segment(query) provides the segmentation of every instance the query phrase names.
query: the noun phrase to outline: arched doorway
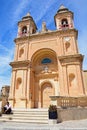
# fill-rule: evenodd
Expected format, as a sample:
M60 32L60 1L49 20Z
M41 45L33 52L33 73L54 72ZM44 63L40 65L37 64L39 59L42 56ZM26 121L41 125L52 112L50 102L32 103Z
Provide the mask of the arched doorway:
M53 96L54 94L54 90L51 84L49 83L44 83L41 87L41 107L44 108L48 108L50 104L50 96Z
M50 99L49 96L55 96L55 95L54 91L57 85L58 86L59 86L57 80L54 79L58 79L58 69L57 56L55 51L54 53L54 51L50 49L45 48L40 50L39 50L33 54L31 62L32 62L31 77L31 81L32 79L31 84L32 88L31 89L32 93L32 97L31 101L33 105L34 108L38 108L41 107L39 108L43 107L46 108L48 107L50 103ZM55 83L56 85L55 87Z

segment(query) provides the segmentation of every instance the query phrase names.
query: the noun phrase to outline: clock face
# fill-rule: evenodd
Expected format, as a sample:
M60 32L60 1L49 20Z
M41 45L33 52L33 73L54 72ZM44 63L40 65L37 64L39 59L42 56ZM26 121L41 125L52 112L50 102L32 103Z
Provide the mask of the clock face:
M70 39L70 37L64 37L65 42L66 41L69 41Z

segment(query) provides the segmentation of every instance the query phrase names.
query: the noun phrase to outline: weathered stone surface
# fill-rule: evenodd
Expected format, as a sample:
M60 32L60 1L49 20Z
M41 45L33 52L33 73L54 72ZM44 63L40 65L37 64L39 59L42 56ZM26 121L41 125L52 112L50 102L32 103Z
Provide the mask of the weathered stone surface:
M58 121L59 119L62 123L62 121L75 120L87 119L87 108L70 108L64 109L60 108L59 110L58 108Z

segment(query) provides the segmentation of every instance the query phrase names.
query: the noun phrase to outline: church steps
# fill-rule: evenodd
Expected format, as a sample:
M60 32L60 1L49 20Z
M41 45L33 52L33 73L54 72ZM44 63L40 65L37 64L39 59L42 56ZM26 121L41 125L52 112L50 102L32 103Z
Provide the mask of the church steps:
M23 117L34 117L32 116L37 117L39 116L40 117L44 116L42 117L48 117L48 115L44 114L46 115L41 115L37 114L39 115L31 114L14 114L9 116L11 117L15 116L14 117L18 116ZM3 117L9 117L7 115L3 115Z
M39 112L44 111L42 112L47 112L48 109L46 108L37 108L25 109L15 109L14 107L13 111L17 112L15 111L19 112L17 111L22 112L20 111L27 112L25 111L30 112L31 112L34 111L32 112L38 111Z
M13 112L14 115L21 114L19 115L23 114L28 115L26 114L33 115L31 114L37 115L37 114L38 113L38 115L40 115L43 113L44 115L48 115L47 114L46 112L18 112Z
M10 122L23 123L27 123L40 124L48 124L48 120L35 120L37 119L33 120L29 119L31 120L26 120L14 119L11 120L7 119L0 119L0 121L5 122Z
M33 116L27 116L17 115L9 116L11 115L8 116L4 115L3 118L6 119L11 119L9 118L14 119L26 119L24 120L28 119L32 119L31 120L36 118L37 119L43 120L48 118L48 116L43 116L45 115L40 116L36 115L38 116L31 115Z
M34 123L38 123L42 124L43 123L47 124L48 122L48 110L46 109L43 110L39 109L31 109L25 110L27 109L23 110L24 109L19 110L15 109L17 110L13 110L13 114L8 114L10 115L5 114L4 113L0 119L0 121L9 122L19 122Z

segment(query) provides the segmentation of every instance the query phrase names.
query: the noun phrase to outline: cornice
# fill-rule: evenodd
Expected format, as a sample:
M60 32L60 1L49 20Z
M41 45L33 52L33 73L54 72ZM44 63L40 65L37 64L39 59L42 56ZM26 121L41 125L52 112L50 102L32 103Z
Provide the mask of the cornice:
M55 20L56 16L62 16L60 17L64 16L71 15L73 16L73 12L69 11L68 12L58 13L56 13L56 15L54 17Z
M42 32L39 33L38 31L37 33L26 36L19 37L14 39L14 41L15 43L23 41L21 42L25 41L24 42L27 40L31 41L34 40L38 40L36 39L47 37L47 38L51 37L60 36L58 37L68 36L66 35L71 36L75 35L77 39L78 33L79 32L75 29L68 29L66 30L62 30L48 31L42 33Z
M73 62L82 62L84 57L83 55L79 54L75 54L73 55L62 56L58 56L59 61L63 63L67 63L70 62L68 63Z
M42 73L36 74L34 75L38 78L43 78L41 79L46 78L48 79L49 78L54 78L54 76L57 77L58 76L58 72L53 73L51 72L52 73L46 72L48 73Z
M29 36L24 36L16 38L14 40L15 43L20 42L22 42L20 41L24 42L29 39Z
M65 35L65 36L68 35L72 35L73 33L77 35L78 33L79 32L75 29L69 29L65 30L61 30L49 31L43 33L39 33L31 35L30 34L30 39L35 38L47 36L46 37L52 36L50 37L56 36L60 36L58 37Z
M13 68L18 67L26 67L30 65L30 61L28 60L24 60L26 61L18 61L10 62L10 64Z

